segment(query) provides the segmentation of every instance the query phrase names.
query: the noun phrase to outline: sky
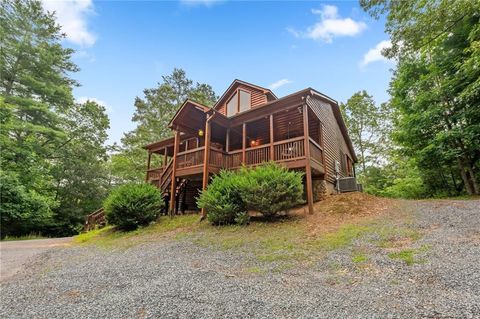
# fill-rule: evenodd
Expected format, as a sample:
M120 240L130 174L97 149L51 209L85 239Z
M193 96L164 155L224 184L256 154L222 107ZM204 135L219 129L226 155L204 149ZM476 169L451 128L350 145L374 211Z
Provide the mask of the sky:
M80 102L92 99L105 106L111 122L108 143L119 142L123 134L135 128L132 119L135 97L143 97L143 89L155 87L163 75L169 75L174 68L182 68L193 81L210 84L218 95L222 94L235 78L272 89L277 96L281 97L305 88L311 87L343 103L358 90L366 90L379 103L389 100L387 91L394 63L382 57L381 49L389 46L389 37L384 32L384 20L374 20L361 9L357 1L326 2L322 1L264 2L198 0L194 1L101 1L83 0L61 1L43 0L45 10L56 12L56 18L66 36L63 44L76 50L73 60L81 70L71 76L82 85L74 90L74 97Z

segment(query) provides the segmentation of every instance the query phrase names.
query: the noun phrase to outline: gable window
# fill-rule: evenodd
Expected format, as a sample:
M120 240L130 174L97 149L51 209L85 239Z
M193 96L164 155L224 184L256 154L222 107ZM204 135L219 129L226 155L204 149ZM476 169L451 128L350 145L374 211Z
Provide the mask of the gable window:
M237 113L238 107L238 97L236 92L232 97L227 104L227 116L231 116Z
M241 90L237 90L228 101L226 105L226 108L227 116L232 116L240 112L241 112L245 111L249 109L251 104L251 95L249 92Z
M240 96L239 95L240 100L239 105L239 112L241 112L245 111L249 109L251 104L251 94L248 92L241 90L239 90Z

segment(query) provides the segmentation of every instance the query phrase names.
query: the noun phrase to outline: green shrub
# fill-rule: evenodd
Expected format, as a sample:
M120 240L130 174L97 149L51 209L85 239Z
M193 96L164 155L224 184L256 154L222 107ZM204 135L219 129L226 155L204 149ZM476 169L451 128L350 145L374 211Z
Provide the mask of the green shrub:
M209 222L216 225L227 224L231 224L235 222L237 217L246 214L246 207L240 195L241 180L243 177L236 172L230 171L221 171L220 174L216 175L211 182L206 190L202 191L197 201L198 206L206 210L207 212L207 218Z
M113 190L104 203L105 214L108 223L114 225L123 230L132 230L137 228L142 225L147 225L151 222L157 219L164 204L161 194L157 188L149 184L125 184Z
M291 171L284 167L271 162L266 164L252 168L243 168L240 173L244 176L241 189L241 196L248 209L257 211L266 217L270 217L280 212L304 203L303 194L302 173Z
M274 163L270 163L253 168L243 168L238 171L222 171L219 175L215 176L206 190L201 193L197 201L198 206L207 210L207 218L211 223L215 225L236 223L239 224L248 224L249 220L249 216L246 210L253 210L261 213L265 216L269 217L303 203L302 194L303 194L302 175L301 173L290 171Z

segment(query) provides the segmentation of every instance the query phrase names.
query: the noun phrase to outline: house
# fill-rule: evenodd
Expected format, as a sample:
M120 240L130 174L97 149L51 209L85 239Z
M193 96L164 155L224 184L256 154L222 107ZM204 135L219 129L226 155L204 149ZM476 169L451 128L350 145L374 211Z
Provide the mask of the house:
M236 79L211 109L192 100L185 101L171 120L169 126L173 131L174 137L152 143L144 147L148 152L148 159L146 180L159 188L166 199L171 213L188 210L197 210L196 198L201 190L206 188L211 176L218 173L222 169L236 169L244 165L253 166L268 161L274 161L290 169L303 171L305 191L309 212L313 214L313 202L323 196L335 192L336 179L340 177L354 176L354 164L357 159L337 102L329 97L311 88L305 89L278 99L271 90ZM157 162L162 163L160 167L151 167L155 156Z

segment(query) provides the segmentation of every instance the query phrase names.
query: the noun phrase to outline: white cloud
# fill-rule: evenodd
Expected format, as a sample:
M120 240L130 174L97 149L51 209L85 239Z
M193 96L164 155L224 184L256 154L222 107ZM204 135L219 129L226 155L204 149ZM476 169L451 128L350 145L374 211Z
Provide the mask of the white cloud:
M360 33L368 27L363 21L356 21L350 18L341 18L338 13L338 7L331 5L324 5L322 9L312 9L312 13L319 16L319 21L305 30L307 31L298 31L292 28L288 28L286 29L296 37L300 37L309 38L315 40L321 40L327 43L331 43L334 37L354 36Z
M268 88L272 90L279 88L287 84L292 83L292 81L287 79L281 79L269 85Z
M94 97L80 97L76 99L76 102L82 104L88 101L91 101L96 103L104 107L105 107L106 110L108 114L112 114L113 112L113 108L107 104L107 103L102 100L98 99Z
M378 61L388 62L391 61L382 55L382 50L386 48L390 48L391 46L391 41L389 40L384 40L380 42L373 48L372 48L364 55L362 60L360 64L361 67L364 67L369 64Z
M221 2L223 2L223 0L180 0L180 4L181 3L188 6L203 6L210 7Z
M88 28L88 17L94 14L94 8L92 0L65 0L61 1L57 0L42 0L42 3L45 10L51 12L55 11L57 23L62 26L62 31L67 35L67 40L75 44L85 47L92 46L96 41L96 37Z

